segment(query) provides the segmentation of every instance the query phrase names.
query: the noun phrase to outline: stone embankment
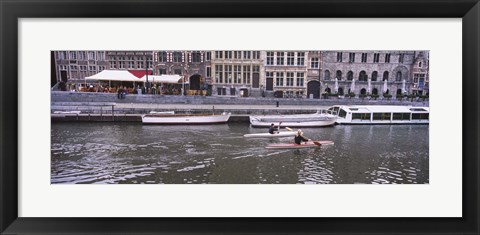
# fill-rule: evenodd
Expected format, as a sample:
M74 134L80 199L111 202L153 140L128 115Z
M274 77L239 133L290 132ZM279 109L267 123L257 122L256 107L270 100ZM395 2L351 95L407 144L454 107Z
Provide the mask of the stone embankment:
M248 115L277 114L312 113L320 109L324 109L333 105L399 105L428 106L428 101L390 100L384 100L380 99L374 100L355 98L337 99L339 98L327 99L295 99L273 98L237 97L191 96L149 95L128 94L124 99L118 99L117 94L105 93L63 92L57 92L51 91L51 106L52 120L65 121L141 121L140 115L148 113L151 111L174 111L178 113L208 113L213 112L217 113L226 112L232 112L231 121L243 121L248 120ZM78 113L79 110L81 114L65 114L65 112L74 112ZM57 114L62 111L64 114Z

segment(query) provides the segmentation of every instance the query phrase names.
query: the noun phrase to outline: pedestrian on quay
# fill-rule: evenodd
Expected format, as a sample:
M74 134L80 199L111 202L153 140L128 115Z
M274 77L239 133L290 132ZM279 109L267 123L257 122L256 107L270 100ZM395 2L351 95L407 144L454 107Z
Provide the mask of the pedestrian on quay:
M123 88L124 87L120 86L117 91L117 97L118 99L122 99Z

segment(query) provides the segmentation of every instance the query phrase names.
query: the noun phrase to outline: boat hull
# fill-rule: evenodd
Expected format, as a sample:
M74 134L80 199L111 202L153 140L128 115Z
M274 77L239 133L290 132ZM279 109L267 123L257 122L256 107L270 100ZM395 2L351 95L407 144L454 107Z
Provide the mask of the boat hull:
M265 147L268 149L295 149L308 148L319 147L329 145L333 145L334 143L333 141L323 140L321 141L316 141L314 142L318 142L321 144L320 146L315 144L313 141L306 142L305 144L298 144L286 143L270 144Z
M271 138L288 137L295 136L296 134L296 132L291 131L293 132L287 131L289 132L281 132L276 134L264 133L249 134L245 134L244 137L249 138Z
M231 113L224 114L218 115L162 115L142 115L142 123L145 124L171 125L189 125L210 124L218 124L225 123L229 120Z

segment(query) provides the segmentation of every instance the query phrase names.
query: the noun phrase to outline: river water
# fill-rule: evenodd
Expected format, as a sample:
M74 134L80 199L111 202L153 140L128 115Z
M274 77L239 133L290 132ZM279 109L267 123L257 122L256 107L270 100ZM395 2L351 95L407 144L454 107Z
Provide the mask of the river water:
M147 126L139 124L105 123L52 123L51 132L51 183L71 184L75 183L128 184L296 184L422 184L429 183L429 125L374 125L348 126L341 125L323 128L302 128L305 136L315 140L332 140L336 144L317 148L285 150L265 149L266 144L293 142L293 137L266 139L243 138L243 134L267 132L267 129L250 127L247 123L234 123L215 125L185 126Z

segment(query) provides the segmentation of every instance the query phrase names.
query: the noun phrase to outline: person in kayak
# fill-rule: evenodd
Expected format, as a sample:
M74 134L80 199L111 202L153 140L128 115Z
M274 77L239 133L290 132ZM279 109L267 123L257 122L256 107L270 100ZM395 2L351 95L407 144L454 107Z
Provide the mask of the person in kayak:
M311 140L303 136L303 133L301 129L298 129L297 133L294 138L295 144L300 144L303 142L301 141L306 142L310 141Z
M279 132L279 128L275 127L276 126L272 123L269 129L269 133L272 134L278 134ZM280 121L279 126L281 123Z

